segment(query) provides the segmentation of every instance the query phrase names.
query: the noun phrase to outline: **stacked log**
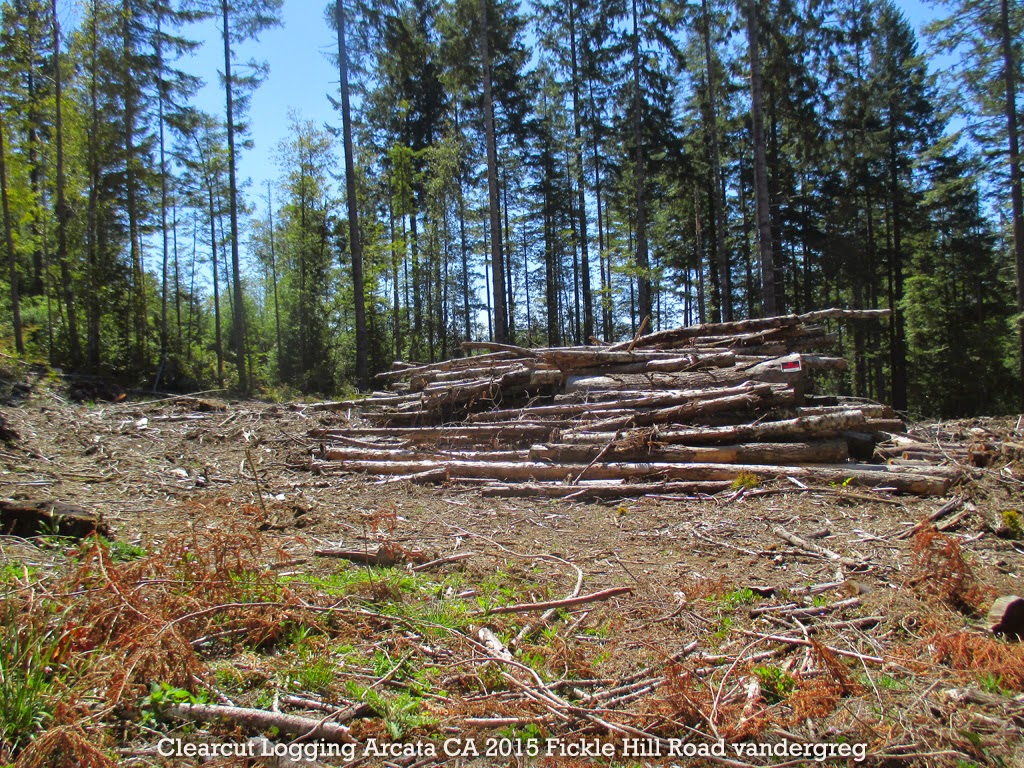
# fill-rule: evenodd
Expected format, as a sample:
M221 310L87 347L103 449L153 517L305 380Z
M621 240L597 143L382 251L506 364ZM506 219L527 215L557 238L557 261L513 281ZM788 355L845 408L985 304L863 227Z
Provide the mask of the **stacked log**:
M825 321L879 319L887 311L824 310L812 313L688 327L656 332L614 345L530 349L483 341L463 344L468 356L428 365L396 364L377 379L388 388L361 399L311 405L312 410L348 411L353 417L344 428L319 428L309 433L320 440L315 466L319 472L361 473L394 481L480 485L485 495L591 498L615 498L654 494L707 494L783 478L793 484L855 485L904 493L942 494L956 477L955 469L897 457L888 449L875 456L876 445L905 430L890 407L812 394L815 373L845 371L846 360L817 353L836 340Z

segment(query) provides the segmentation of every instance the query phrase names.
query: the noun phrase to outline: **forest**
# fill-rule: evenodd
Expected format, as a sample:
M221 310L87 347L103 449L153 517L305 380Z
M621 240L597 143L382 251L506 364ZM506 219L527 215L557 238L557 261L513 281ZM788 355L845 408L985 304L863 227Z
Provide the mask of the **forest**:
M461 341L486 339L528 346L616 341L649 330L839 307L892 309L889 322L841 332L839 345L851 362L847 393L892 403L898 410L928 417L1007 412L1020 406L1024 340L1024 229L1017 109L1024 43L1024 6L1017 0L941 0L922 40L892 0L699 0L347 0L303 6L336 35L337 82L303 84L334 94L335 125L318 125L297 115L277 150L279 180L261 189L246 185L238 160L250 147L248 102L267 70L237 50L283 20L282 0L85 0L70 14L58 0L3 0L0 36L0 176L4 269L0 278L0 338L7 353L158 390L231 389L240 393L333 393L365 388L395 360L433 362L461 354ZM185 66L203 38L223 44L219 68L197 77ZM222 89L222 110L200 110L195 97L204 79Z

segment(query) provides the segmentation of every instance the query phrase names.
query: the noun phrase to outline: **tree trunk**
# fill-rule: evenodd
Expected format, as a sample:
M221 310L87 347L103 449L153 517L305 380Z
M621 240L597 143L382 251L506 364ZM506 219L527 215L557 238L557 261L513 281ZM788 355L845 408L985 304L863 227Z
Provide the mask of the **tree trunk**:
M582 135L579 74L575 10L577 0L569 0L568 4L570 31L573 103L573 119L574 125L576 170L578 191L579 236L581 260L583 313L583 343L589 343L589 339L594 335L594 314L591 284L589 249L587 222L583 142Z
M268 192L268 223L272 281L277 349L278 369L278 375L281 375L281 355L284 349L283 345L279 303L278 278L276 260L275 233L275 226L270 181L267 186Z
M5 144L5 133L6 129L3 118L3 109L0 109L0 197L2 197L2 211L4 226L6 254L8 263L10 284L10 297L12 309L12 324L17 354L23 354L25 350L23 341L18 284L18 273L13 238L13 230L9 202Z
M71 218L71 211L66 200L66 181L64 151L61 60L60 49L60 30L57 9L57 0L51 0L52 20L52 39L54 67L55 111L54 129L55 137L57 248L57 257L61 273L61 288L67 316L67 330L71 365L74 369L80 367L82 354L78 331L76 306L71 269L69 259L67 237L68 224Z
M168 194L165 133L165 100L162 80L157 84L158 100L159 148L160 166L160 208L162 249L161 294L160 359L157 377L154 383L154 389L159 385L159 379L167 364L169 337L168 320L168 294L170 250L167 221ZM162 52L162 35L161 31L162 11L158 5L156 11L156 31L155 52L158 76L162 78L164 67Z
M707 75L708 125L713 183L711 193L716 243L721 320L727 322L733 320L731 264L726 247L726 218L724 208L724 184L719 143L717 120L717 97L715 84L714 60L711 39L711 18L707 0L702 0L704 49Z
M1010 25L1008 0L1000 0L1001 51L1002 55L1005 87L1005 114L1007 130L1010 172L1010 189L1017 298L1019 348L1021 375L1024 379L1024 200L1021 177L1019 139L1016 104L1017 93L1016 78L1017 63L1014 58L1013 42ZM1024 398L1024 388L1020 397Z
M135 143L136 120L138 107L135 96L134 73L131 66L132 50L129 21L132 12L127 0L123 0L122 9L123 101L123 127L125 158L125 178L126 212L128 220L129 247L132 276L132 315L134 338L134 368L140 373L147 365L147 320L144 259L142 242L139 185L139 153Z
M229 0L221 0L223 32L225 96L226 100L226 123L228 150L230 237L233 297L233 333L235 342L236 362L238 373L238 388L244 394L248 393L249 386L246 368L244 307L241 280L238 221L235 138L234 109L229 17Z
M505 268L502 249L501 220L499 205L499 191L491 64L489 49L489 26L487 14L487 0L480 0L480 44L483 67L483 106L485 125L488 188L493 314L493 339L501 343L509 341L506 301Z
M358 217L358 204L355 173L348 76L348 59L343 1L336 0L335 11L337 25L338 55L341 97L347 204L354 298L356 369L357 384L362 391L369 387L369 373L368 369L369 341L366 324L365 295L362 246Z
M652 314L650 271L647 235L646 164L641 108L643 103L640 78L640 60L637 0L632 0L632 14L633 96L634 104L633 129L636 148L636 253L638 317L635 322L641 322Z
M761 289L761 306L764 317L778 314L777 297L771 226L764 121L761 66L759 44L757 0L747 0L747 29L751 76L751 101L752 139L754 154L754 171L755 203L760 251Z

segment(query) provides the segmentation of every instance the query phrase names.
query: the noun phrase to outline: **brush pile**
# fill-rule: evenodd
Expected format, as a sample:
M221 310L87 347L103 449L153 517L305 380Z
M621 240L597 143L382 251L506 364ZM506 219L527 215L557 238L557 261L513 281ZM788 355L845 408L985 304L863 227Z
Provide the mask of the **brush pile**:
M487 342L464 343L466 353L485 352L429 365L398 363L378 377L389 388L364 399L312 405L313 410L348 411L353 418L342 428L320 428L309 433L322 441L316 453L318 471L367 474L401 481L481 484L485 495L596 498L713 493L781 477L800 488L809 484L852 485L925 495L944 494L956 473L938 463L887 456L887 463L858 463L873 460L876 444L906 430L890 407L812 394L814 376L846 370L846 360L812 353L838 341L823 323L884 318L888 311L829 309L803 314L685 327L648 334L616 345L530 349Z

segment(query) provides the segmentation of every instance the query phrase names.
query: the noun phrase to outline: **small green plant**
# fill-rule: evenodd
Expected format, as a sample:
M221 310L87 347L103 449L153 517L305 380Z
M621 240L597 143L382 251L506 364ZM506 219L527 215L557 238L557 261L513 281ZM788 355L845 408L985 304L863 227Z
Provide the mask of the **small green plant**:
M381 717L390 738L394 740L399 740L403 738L412 730L434 724L433 718L421 712L422 700L405 692L401 692L396 695L386 695L367 689L364 693L363 698L370 707Z
M111 560L115 563L123 563L132 561L143 558L149 553L140 545L122 541L116 540L110 544L110 554Z
M731 487L734 491L743 489L748 490L756 488L760 486L760 479L755 473L749 472L740 472L732 482Z
M158 706L162 704L179 703L204 703L206 698L203 694L198 696L187 690L172 686L165 682L151 684L150 694L145 698L145 704L153 706Z
M826 607L828 604L828 598L823 595L815 595L812 599L812 605L817 608Z
M1016 539L1024 538L1024 519L1019 511L1015 509L1008 509L1001 512L1002 526L1009 538Z
M732 617L728 616L721 616L711 632L710 637L713 643L717 645L725 641L730 634L734 625L734 621Z
M733 612L743 605L748 605L754 602L755 598L754 592L748 588L742 588L725 594L718 598L723 609L729 612Z
M908 685L899 679L888 674L884 673L877 678L876 682L879 687L895 691L901 691L908 690Z
M774 666L756 666L753 671L760 681L763 696L768 703L777 703L787 698L796 689L796 682L788 673Z
M978 679L979 687L986 693L998 695L1013 696L1012 692L1005 687L1003 676L992 673L988 673L981 675Z
M312 661L301 664L292 670L290 677L292 686L295 690L303 692L314 692L321 693L329 689L336 679L336 668L331 659L322 657Z

